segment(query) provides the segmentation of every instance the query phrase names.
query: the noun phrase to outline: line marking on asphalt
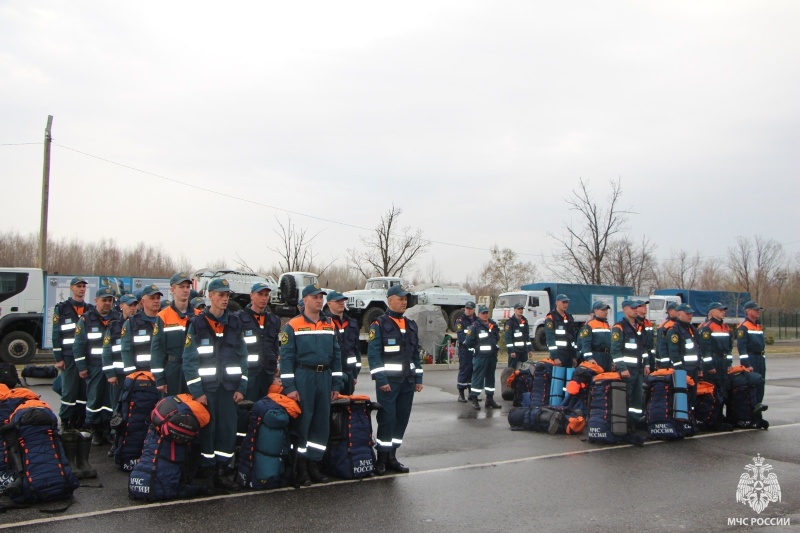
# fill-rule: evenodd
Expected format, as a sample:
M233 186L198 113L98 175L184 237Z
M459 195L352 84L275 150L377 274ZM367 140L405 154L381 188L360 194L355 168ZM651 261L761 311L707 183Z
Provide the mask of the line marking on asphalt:
M227 499L249 497L284 492L297 491L293 486L261 491L250 491L188 499L149 503L82 513L43 518L4 524L0 524L0 529L6 529L88 518L125 512L215 501ZM482 468L542 460L563 457L568 457L633 447L633 444L621 444L568 452L538 455L492 462L461 465L417 471L397 476L377 476L352 480L338 480L323 484L316 484L299 490L317 489L344 484L379 481L396 478L401 479L406 477ZM697 435L688 439L688 441L705 438L710 438L756 431L761 429L746 429L733 432L719 432ZM770 426L770 431L779 429L796 427L800 426L800 422L774 426ZM671 441L645 441L646 446L667 443Z

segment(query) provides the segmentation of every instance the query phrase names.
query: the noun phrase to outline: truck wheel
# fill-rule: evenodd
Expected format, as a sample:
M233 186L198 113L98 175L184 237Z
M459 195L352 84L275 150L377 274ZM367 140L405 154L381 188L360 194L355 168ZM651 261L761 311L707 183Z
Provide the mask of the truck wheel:
M548 351L547 345L545 329L541 327L536 330L535 336L533 340L533 345L536 351Z
M15 365L28 363L33 359L36 349L34 338L30 334L20 331L8 333L2 340L0 344L0 357L4 361Z
M281 278L280 285L280 290L284 301L288 306L297 307L298 302L296 281L293 276L286 275Z
M464 310L461 308L459 308L454 310L449 313L448 322L448 326L451 331L456 331L456 320L464 314Z
M369 326L382 315L386 312L383 309L378 307L373 307L368 309L364 315L363 325L365 333L369 331Z

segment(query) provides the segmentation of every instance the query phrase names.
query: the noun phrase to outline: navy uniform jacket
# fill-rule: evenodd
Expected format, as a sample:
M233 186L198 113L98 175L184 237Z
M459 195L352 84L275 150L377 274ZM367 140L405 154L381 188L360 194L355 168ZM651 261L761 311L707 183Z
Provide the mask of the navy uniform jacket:
M698 335L700 354L702 358L704 372L715 368L712 361L714 357L725 361L725 367L730 366L732 359L732 340L729 326L721 320L714 319L710 319L702 324L698 330Z
M574 355L575 349L576 333L574 319L572 315L566 312L563 317L555 309L546 315L545 322L545 328L547 344L551 359L558 357L569 359Z
M72 357L73 353L72 351L74 340L75 330L82 314L86 312L94 306L85 302L78 302L71 298L59 303L54 307L53 324L53 328L51 337L54 357L57 362L63 361L65 357Z
M75 341L73 347L73 352L76 366L79 372L88 370L88 366L102 366L103 341L110 321L121 318L121 314L113 310L105 317L100 316L95 307L94 307L82 315L75 332Z
M633 326L626 318L612 326L611 343L611 358L618 372L625 372L623 371L635 372L641 370L642 366L642 357L645 345L643 325L637 320Z
M298 366L309 367L326 367L331 370L332 383L330 390L340 392L342 385L341 351L335 336L334 326L331 320L322 313L316 324L302 314L293 318L283 327L280 337L280 361L281 381L284 388L283 394L288 394L297 390L295 383L295 371Z
M584 361L594 361L606 371L611 371L612 367L612 361L610 353L611 345L611 328L607 320L601 320L597 318L593 318L584 325L579 334L579 343L581 356Z
M504 327L506 347L508 351L523 354L527 354L531 348L530 344L529 321L523 316L519 320L515 314L505 321Z
M763 329L760 323L756 323L746 318L737 328L737 348L740 359L740 364L748 367L752 365L748 358L751 356L763 356L765 353L765 341Z
M404 317L399 313L388 311L370 325L368 348L368 358L372 377L378 387L387 385L391 382L411 381L417 384L422 384L423 372L421 365L418 331L415 321Z
M465 346L466 336L465 331L471 327L478 318L473 314L471 318L465 314L460 316L456 320L456 330L458 343L459 359L463 356L467 356L472 352Z
M682 369L691 368L699 368L700 364L699 357L699 348L696 342L696 333L693 325L676 320L674 326L667 331L669 354L673 367Z
M489 319L488 323L484 323L479 319L466 331L466 347L474 349L474 357L492 357L496 358L499 350L499 327L494 320Z
M253 306L249 305L237 313L242 325L244 339L247 346L248 356L248 365L251 374L262 371L272 375L277 369L280 330L281 326L279 317L265 309L264 313L258 314L251 310Z
M362 366L358 323L344 312L341 321L337 315L329 314L333 322L338 343L340 347L342 362L342 368L355 379L359 374Z

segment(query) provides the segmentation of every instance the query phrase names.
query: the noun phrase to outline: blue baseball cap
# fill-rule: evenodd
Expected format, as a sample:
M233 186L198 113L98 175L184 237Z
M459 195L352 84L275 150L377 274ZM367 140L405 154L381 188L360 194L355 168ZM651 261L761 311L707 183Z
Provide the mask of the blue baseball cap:
M215 278L210 281L207 287L208 292L218 291L219 292L232 292L229 282L223 278Z
M387 292L387 297L392 296L398 296L403 297L411 293L404 289L402 285L398 284L391 287Z
M121 297L119 301L122 304L131 305L135 305L138 303L138 299L132 294L126 294Z
M190 300L190 305L194 308L199 308L201 305L204 306L206 305L205 299L202 297L198 296Z
M592 306L593 311L594 310L603 310L610 309L610 306L601 301L596 301Z
M684 303L679 305L676 309L679 312L684 312L688 314L692 314L696 311L693 310L689 304Z
M720 302L712 302L709 306L709 310L717 310L719 309L726 310L729 308Z
M83 283L84 284L88 284L88 283L84 278L79 276L76 276L72 278L70 282L70 286L72 286Z
M251 288L251 293L255 292L259 292L263 290L271 291L272 290L270 286L263 282L256 282Z
M104 287L100 289L99 289L95 295L95 298L102 298L113 297L116 295L114 291L114 290L109 287Z
M679 306L680 305L676 302L669 302L666 307L667 310L677 310L677 309Z
M747 310L760 310L764 308L760 306L755 302L753 301L749 301L744 304L744 309Z
M477 311L479 314L483 313L487 313L489 312L489 308L487 306L483 305L479 306Z
M181 283L185 281L192 282L191 278L184 272L180 272L173 275L170 279L170 285L176 285Z
M154 284L146 286L145 287L141 289L141 293L142 297L151 295L156 294L163 296L163 292Z
M327 301L335 301L346 300L347 296L337 291L331 291L331 292L327 294Z
M464 306L465 308L474 309L476 308L476 306L475 302L471 301L468 301Z
M648 300L638 300L637 302L639 307L649 304L651 302Z
M170 300L165 298L161 302L161 309L164 309L170 306L171 305L171 301Z
M635 308L639 307L639 301L635 300L627 299L622 301L621 305L623 308L626 307Z
M327 294L318 286L320 285L316 284L310 284L303 288L302 293L302 297L311 296L319 294Z
M570 301L569 297L565 294L559 294L556 296L556 300L557 302L564 301L568 302Z
M517 302L513 307L515 309L524 309L525 307L526 306L522 303Z

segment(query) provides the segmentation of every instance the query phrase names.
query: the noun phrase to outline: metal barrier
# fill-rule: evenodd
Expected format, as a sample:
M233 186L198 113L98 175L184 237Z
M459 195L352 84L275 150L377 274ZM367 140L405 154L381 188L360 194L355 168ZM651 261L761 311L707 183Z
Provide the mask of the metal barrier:
M762 310L761 320L762 326L767 330L774 333L776 339L795 339L800 338L800 311Z

